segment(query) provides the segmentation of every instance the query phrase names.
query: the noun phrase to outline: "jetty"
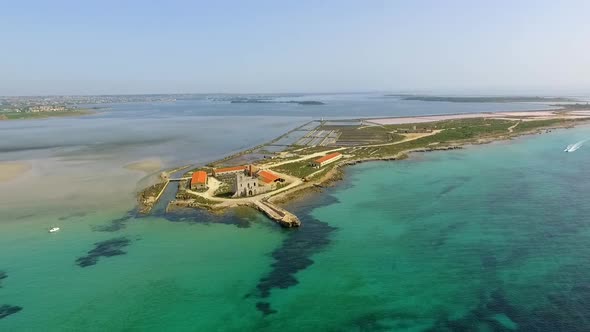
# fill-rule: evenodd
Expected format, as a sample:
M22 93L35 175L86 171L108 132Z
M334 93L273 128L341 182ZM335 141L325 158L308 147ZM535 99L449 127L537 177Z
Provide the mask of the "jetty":
M260 211L279 224L283 227L289 228L294 227L299 227L301 224L300 220L294 214L265 200L257 200L253 202L254 206Z

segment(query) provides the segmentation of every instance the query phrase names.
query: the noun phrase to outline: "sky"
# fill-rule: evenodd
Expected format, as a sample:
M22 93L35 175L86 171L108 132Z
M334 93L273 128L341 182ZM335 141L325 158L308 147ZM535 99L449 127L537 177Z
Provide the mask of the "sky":
M248 1L118 1L0 0L0 95L176 93L252 93L385 91L398 92L479 93L550 93L590 94L590 0L530 0L510 1L464 0L350 1L346 0Z

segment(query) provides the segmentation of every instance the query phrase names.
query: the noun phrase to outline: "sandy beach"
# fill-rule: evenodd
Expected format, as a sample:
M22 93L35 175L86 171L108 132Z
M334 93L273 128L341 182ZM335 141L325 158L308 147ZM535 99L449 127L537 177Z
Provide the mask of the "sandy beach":
M127 169L137 171L141 171L147 173L151 173L160 170L162 167L162 163L160 159L154 159L156 158L152 159L146 159L130 163L125 165L124 168Z
M21 176L30 171L32 167L30 163L26 162L0 162L0 182L7 182L15 179Z
M556 111L550 110L544 111L525 111L499 112L477 113L454 114L408 117L393 117L385 118L365 119L364 122L380 125L390 125L409 124L433 122L437 121L454 120L477 118L504 119L509 119L514 120L513 117L522 117L524 121L549 119L557 115ZM590 115L585 111L578 111L576 112L570 112L570 116L560 116L561 118L574 119L582 119Z

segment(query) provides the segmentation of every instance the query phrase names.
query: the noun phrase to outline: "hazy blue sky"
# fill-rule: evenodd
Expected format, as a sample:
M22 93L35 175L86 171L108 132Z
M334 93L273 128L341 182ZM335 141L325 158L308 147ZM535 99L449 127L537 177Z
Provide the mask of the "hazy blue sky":
M590 0L472 1L394 1L185 1L52 1L0 0L0 95L205 92L311 92L387 90L453 92L523 92L532 91L590 93Z

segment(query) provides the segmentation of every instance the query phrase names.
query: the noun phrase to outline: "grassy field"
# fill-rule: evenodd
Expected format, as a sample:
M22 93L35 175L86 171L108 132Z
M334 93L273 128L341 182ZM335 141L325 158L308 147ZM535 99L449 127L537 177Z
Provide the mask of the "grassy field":
M336 145L344 146L363 145L402 140L403 136L397 134L391 133L392 129L380 126L361 127L357 126L346 126L342 125L338 126L332 125L320 127L321 130L332 131L337 131L339 135Z
M566 125L571 124L572 126L575 122L575 120L559 119L548 119L546 120L526 121L522 121L518 126L514 128L514 132L525 132L536 129L544 127L549 127L559 125Z
M514 125L517 122L508 120L482 119L463 119L459 120L444 121L436 123L426 124L438 129L444 129L440 133L404 143L379 147L369 157L375 157L392 156L406 150L424 148L435 145L438 146L447 146L453 144L471 142L480 139L488 139L504 135L510 135L508 128ZM520 122L514 129L514 133L519 133L541 128L570 123L573 125L574 121L567 121L560 119L553 119L549 120L543 120ZM368 157L357 152L356 156L364 157Z
M305 161L300 161L282 165L274 169L278 172L287 174L301 178L303 178L309 175L318 170L318 169L311 167L310 164L311 160L303 160Z
M355 158L378 158L395 156L405 151L431 147L443 147L457 144L473 142L482 139L491 139L496 137L512 135L537 129L566 124L572 124L576 121L559 119L528 121L520 121L511 134L508 129L515 125L518 121L477 118L473 119L462 119L420 124L416 124L417 128L428 130L443 130L436 134L401 143L381 146L352 147L340 152L351 155ZM371 134L364 137L369 137L372 144L394 143L404 136L393 137L382 134L396 130L413 127L415 124L405 124L382 127L372 127L367 133ZM276 171L304 178L318 170L309 166L310 160L306 160L282 165L276 168ZM313 152L313 148L301 152L301 154ZM353 126L348 126L351 132L358 130ZM356 136L356 132L348 137Z

